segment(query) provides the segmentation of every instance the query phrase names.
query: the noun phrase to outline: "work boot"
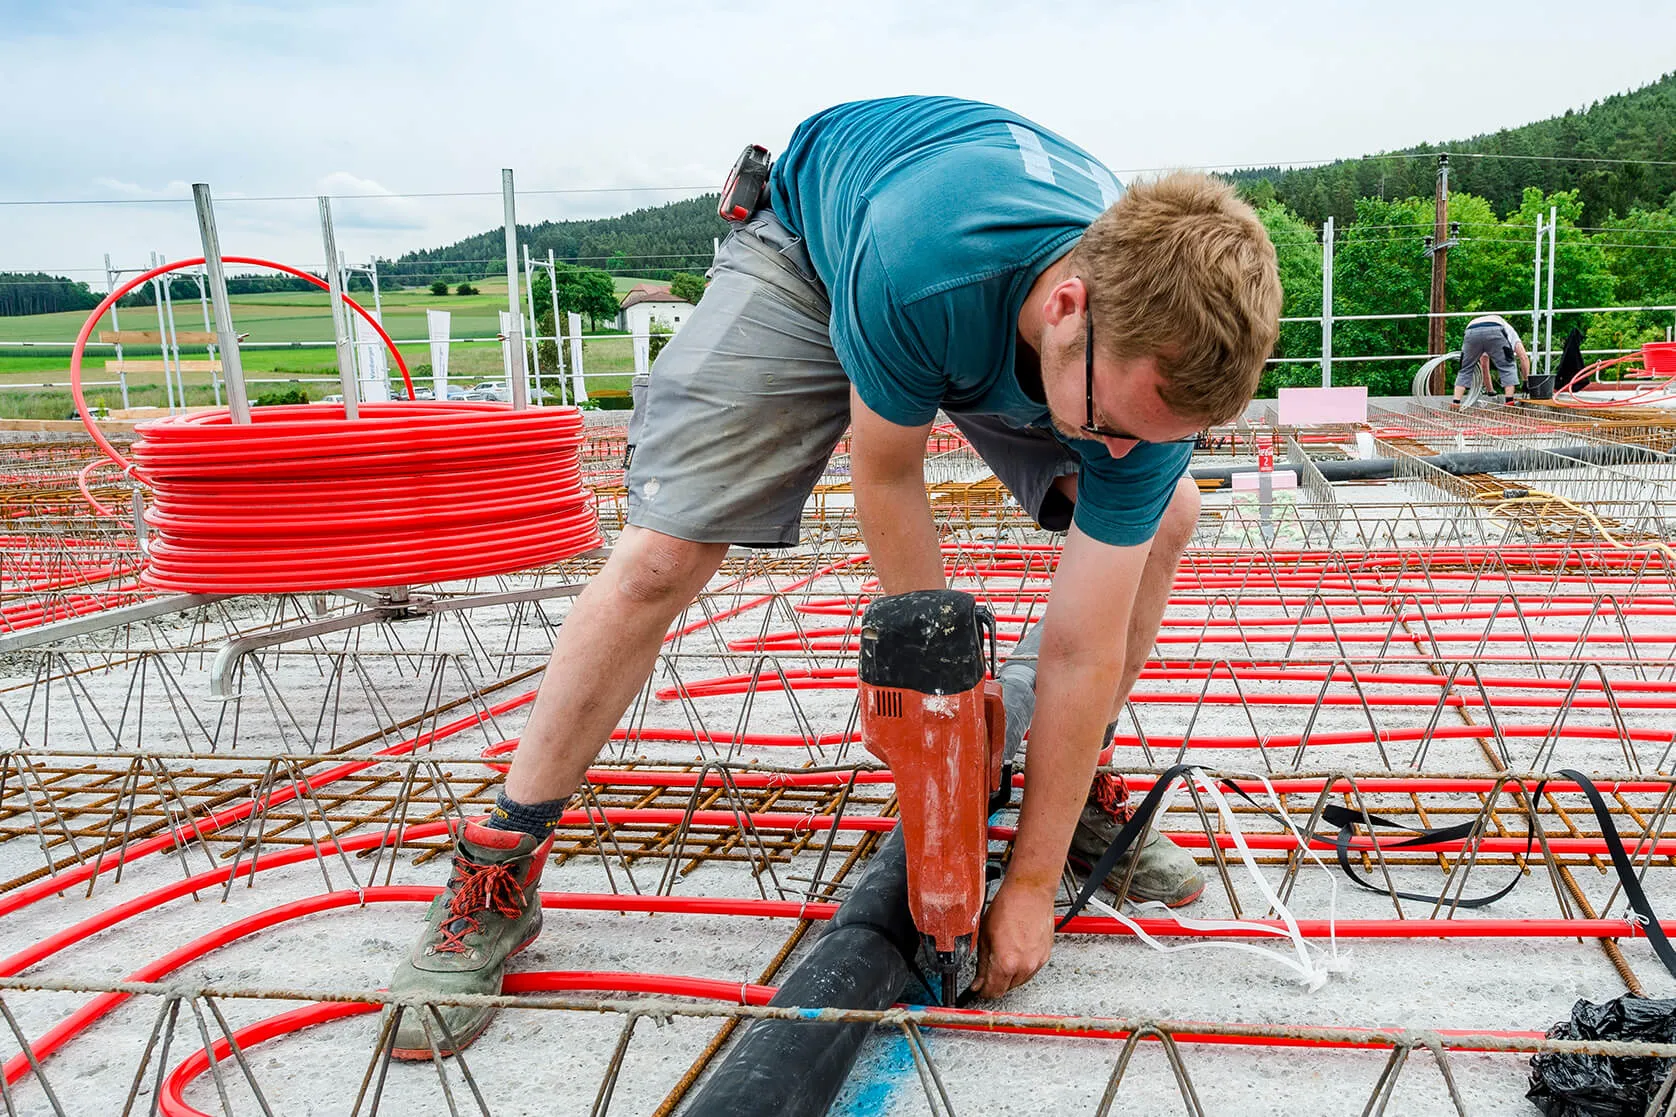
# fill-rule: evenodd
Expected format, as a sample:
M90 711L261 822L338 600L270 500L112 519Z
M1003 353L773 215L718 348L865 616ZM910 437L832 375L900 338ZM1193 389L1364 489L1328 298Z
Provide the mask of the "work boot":
M450 880L429 910L425 930L390 982L391 993L500 994L507 958L531 944L539 934L542 918L538 887L552 839L467 822L457 838ZM398 1059L429 1059L433 1052L424 1027L427 1021L442 1056L451 1056L474 1041L493 1017L493 1008L436 1005L453 1043L425 1007L407 1007L402 1014L392 1053Z
M1191 903L1202 894L1206 882L1193 857L1153 826L1142 843L1125 852L1105 879L1114 892L1120 889L1132 863L1139 861L1126 898L1143 901L1158 901L1174 909ZM1126 789L1120 775L1097 773L1072 838L1071 859L1083 862L1086 870L1098 862L1130 816Z

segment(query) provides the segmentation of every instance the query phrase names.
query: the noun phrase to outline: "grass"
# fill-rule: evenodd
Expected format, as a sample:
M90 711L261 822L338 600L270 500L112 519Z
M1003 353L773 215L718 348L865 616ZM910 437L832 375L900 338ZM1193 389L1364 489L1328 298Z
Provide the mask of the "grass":
M298 384L317 398L337 392L336 354L330 345L303 347L296 342L329 342L332 338L329 298L324 292L278 292L232 297L235 327L252 343L293 343L285 346L241 348L241 362L252 397L285 382L308 377L330 378L328 382ZM22 341L73 341L87 316L82 312L0 318L0 418L73 418L73 405L67 388L40 386L68 382L69 346L21 346ZM425 310L450 310L453 337L495 337L499 331L499 311L505 308L506 281L472 281L481 293L471 296L433 296L424 288L381 293L383 321L410 368L431 363ZM626 390L632 369L632 344L629 338L603 338L584 342L584 363L590 387ZM499 342L455 342L450 345L450 382L468 383L505 378ZM164 405L162 378L156 374L129 374L129 406ZM208 374L187 374L187 404L215 404ZM116 379L103 368L113 351L103 346L90 350L83 372L87 380ZM154 307L119 311L123 329L157 329ZM203 330L201 311L193 303L176 302L175 315L177 330ZM121 393L115 386L91 388L86 392L91 407L121 408ZM126 346L124 358L157 360L158 347ZM183 359L203 358L204 348L181 346ZM618 276L619 291L644 280ZM370 307L370 292L360 295ZM110 329L108 316L99 328Z

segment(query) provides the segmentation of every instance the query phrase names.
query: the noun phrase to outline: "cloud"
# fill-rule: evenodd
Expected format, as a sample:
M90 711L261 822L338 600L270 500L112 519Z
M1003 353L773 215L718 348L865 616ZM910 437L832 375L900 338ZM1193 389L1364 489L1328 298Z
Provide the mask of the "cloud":
M191 185L183 180L173 180L160 187L148 187L138 184L102 176L94 179L94 185L101 191L120 198L140 200L155 199L177 200L191 197Z
M400 196L375 180L358 176L346 171L334 171L317 180L319 192L331 196L334 227L371 230L416 230L425 228L428 222L416 199Z
M620 5L553 4L550 0L354 0L150 0L0 0L0 53L11 88L51 91L1 119L0 199L118 199L123 205L0 206L0 267L96 268L104 251L124 260L196 254L197 237L188 185L211 182L226 249L305 263L321 255L315 194L332 193L340 244L355 259L441 245L501 224L500 167L517 170L519 222L610 214L680 196L651 188L715 184L745 142L782 148L799 119L837 101L907 92L946 93L1003 103L1080 144L1117 169L1344 157L1518 125L1657 78L1668 67L1676 10L1669 0L1613 0L1613 18L1579 22L1555 0L1420 1L1394 22L1379 8L1315 0L1257 6L1226 0L1068 0L1051 10L1019 0L856 0L841 9L813 0L726 0L659 8L652 24ZM1471 64L1432 41L1445 24L1452 42L1492 44ZM142 60L176 60L190 70L190 84L160 80ZM731 70L705 66L706 58L749 59L747 96Z

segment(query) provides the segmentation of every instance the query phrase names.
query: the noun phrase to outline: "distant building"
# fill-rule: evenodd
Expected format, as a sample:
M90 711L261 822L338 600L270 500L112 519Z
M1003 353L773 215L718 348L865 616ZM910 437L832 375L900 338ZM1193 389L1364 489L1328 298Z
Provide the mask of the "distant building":
M666 286L644 283L635 286L623 297L617 323L618 329L628 333L649 332L651 323L659 322L671 332L676 332L695 309L694 305L672 294Z

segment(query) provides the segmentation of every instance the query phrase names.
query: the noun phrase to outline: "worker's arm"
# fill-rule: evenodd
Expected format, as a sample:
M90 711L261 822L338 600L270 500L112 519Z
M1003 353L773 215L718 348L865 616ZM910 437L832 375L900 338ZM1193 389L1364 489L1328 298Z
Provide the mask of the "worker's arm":
M1110 710L1124 668L1126 632L1151 544L1121 547L1099 543L1072 526L1054 579L1044 619L1036 680L1036 704L1026 765L1026 784L1012 856L1002 884L986 916L975 991L993 998L1028 980L1048 960L1053 941L1053 905L1074 828L1086 798Z
M1527 350L1520 339L1515 339L1515 352L1522 380L1528 380L1530 375L1530 358Z
M1493 390L1495 386L1495 381L1493 377L1490 356L1486 353L1481 355L1478 362L1482 380L1486 389Z
M924 453L931 425L903 427L875 414L851 387L851 483L863 537L885 594L944 588L943 562L924 484Z

